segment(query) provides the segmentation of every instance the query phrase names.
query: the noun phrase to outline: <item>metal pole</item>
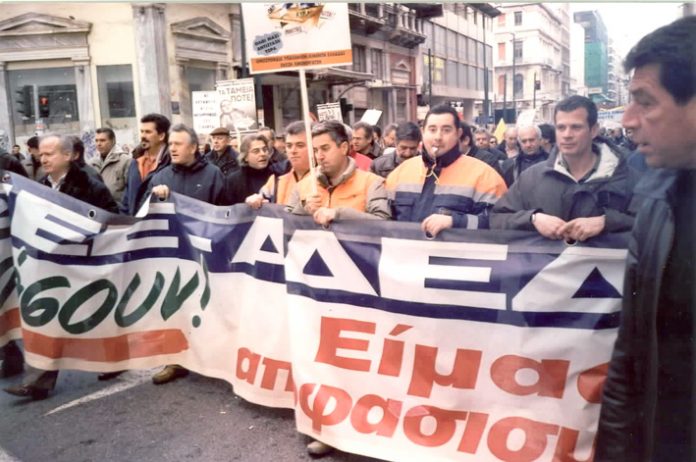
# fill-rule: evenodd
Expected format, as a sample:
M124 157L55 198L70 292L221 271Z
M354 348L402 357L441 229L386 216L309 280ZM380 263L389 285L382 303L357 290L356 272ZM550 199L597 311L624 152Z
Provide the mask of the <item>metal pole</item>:
M429 60L428 60L429 82L429 106L432 107L432 82L433 78L432 63L432 51L430 47L428 50L428 54Z
M515 44L516 38L515 33L511 33L513 38L513 43L512 41L513 48L512 71L512 97L513 115L514 123L516 123L516 84L515 86L516 80L516 61Z
M504 99L503 100L503 112L502 110L503 116L503 121L504 119L507 123L507 116L506 118L507 110L507 74L504 74L504 88L503 95Z
M484 121L482 126L487 127L488 122L489 118L489 88L487 62L486 57L487 53L486 44L486 32L485 15L482 15L483 31L483 47L484 51L483 56L484 80L484 91L483 114Z
M536 109L536 100L537 82L537 74L535 71L534 76L534 81L533 100L533 109Z

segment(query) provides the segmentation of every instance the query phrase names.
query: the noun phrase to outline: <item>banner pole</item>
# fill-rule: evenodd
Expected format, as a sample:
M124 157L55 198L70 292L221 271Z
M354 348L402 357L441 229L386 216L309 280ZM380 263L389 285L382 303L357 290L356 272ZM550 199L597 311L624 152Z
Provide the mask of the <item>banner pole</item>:
M314 155L312 142L309 109L307 86L305 69L300 67L299 71L302 106L305 129L310 170L310 174L312 178L316 178L316 163ZM317 193L316 181L312 181L312 187L313 195Z

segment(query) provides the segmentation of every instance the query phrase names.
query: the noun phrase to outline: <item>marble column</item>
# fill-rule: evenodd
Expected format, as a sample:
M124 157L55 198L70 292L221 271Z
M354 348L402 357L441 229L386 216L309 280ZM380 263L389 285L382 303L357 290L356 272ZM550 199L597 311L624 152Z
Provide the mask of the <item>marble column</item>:
M75 72L75 78L80 126L80 132L85 131L96 130L96 126L93 101L93 95L91 78L89 64L88 60L73 61ZM102 104L109 104L105 100Z
M14 133L14 128L10 106L10 97L9 80L7 74L5 62L0 62L0 127L4 128L5 131L11 144L15 144Z
M189 62L188 59L182 59L180 58L176 60L176 69L177 69L179 85L178 90L178 94L181 122L189 126L193 126L192 104L189 83L186 74L186 68Z
M134 23L136 54L136 65L139 78L139 104L141 116L152 112L161 114L171 119L171 109L170 86L167 50L167 40L165 14L166 4L132 4Z

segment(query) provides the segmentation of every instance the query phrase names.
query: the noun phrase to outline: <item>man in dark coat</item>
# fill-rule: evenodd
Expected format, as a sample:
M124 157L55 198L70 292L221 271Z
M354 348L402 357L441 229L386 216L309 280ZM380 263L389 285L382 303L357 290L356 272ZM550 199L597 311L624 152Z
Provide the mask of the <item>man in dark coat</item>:
M419 145L422 139L420 128L415 124L411 122L403 122L396 127L395 134L395 147L390 147L386 148L383 154L372 162L369 170L385 178L399 165L405 160L415 156L419 154Z
M239 170L240 166L238 161L239 153L229 145L230 137L230 130L224 127L218 127L210 133L212 144L212 149L205 157L207 161L219 168L225 178Z
M76 163L78 155L74 151L74 137L68 136L48 135L40 139L39 146L42 166L46 174L41 183L63 193L113 213L118 213L118 207L105 184L93 178ZM29 368L22 385L6 388L5 391L16 396L25 397L30 397L35 400L45 399L54 387L58 376L58 371L46 371L34 368Z
M198 136L194 130L182 124L177 124L171 128L169 135L169 151L171 158L171 163L153 175L150 184L150 192L161 199L169 198L170 192L174 192L216 205L222 204L224 197L224 178L219 168L209 163L198 154ZM164 384L188 375L189 371L180 365L167 365L152 377L153 383L157 385Z
M142 117L140 121L140 134L141 140L138 151L139 155L134 155L128 169L126 185L120 207L122 212L131 215L137 214L137 208L142 202L149 188L149 181L154 174L165 167L171 162L167 148L167 136L171 123L166 117L160 114L152 113Z
M678 20L647 35L629 52L624 65L627 72L634 71L629 88L632 98L623 115L623 127L633 130L633 140L650 168L635 191L645 199L630 237L619 332L603 391L602 405L596 445L595 462L696 461L696 405L694 339L696 335L696 242L694 236L696 218L696 17L690 16Z
M518 128L518 138L521 148L520 154L503 162L501 167L502 175L508 187L510 187L523 171L536 164L545 161L549 155L541 146L541 130L536 126L523 126Z
M640 174L628 168L622 151L602 140L593 141L599 128L597 121L597 107L589 98L574 95L558 103L554 114L557 136L557 147L547 160L531 167L523 172L508 191L493 207L490 220L492 229L512 229L536 231L548 239L563 239L569 242L586 240L604 232L630 231L638 205L633 202L632 190Z

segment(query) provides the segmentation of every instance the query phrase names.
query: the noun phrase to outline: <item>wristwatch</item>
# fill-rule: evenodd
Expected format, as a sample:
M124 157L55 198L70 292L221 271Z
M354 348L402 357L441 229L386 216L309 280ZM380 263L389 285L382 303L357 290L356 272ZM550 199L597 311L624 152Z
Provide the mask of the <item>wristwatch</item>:
M531 214L530 221L532 223L534 223L536 219L536 216L537 212L535 212Z

